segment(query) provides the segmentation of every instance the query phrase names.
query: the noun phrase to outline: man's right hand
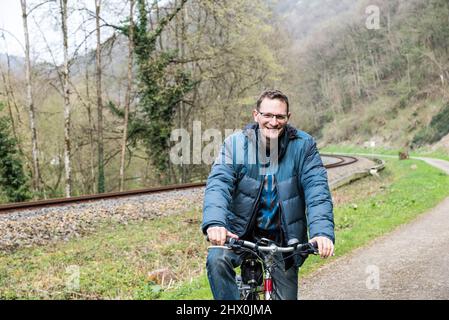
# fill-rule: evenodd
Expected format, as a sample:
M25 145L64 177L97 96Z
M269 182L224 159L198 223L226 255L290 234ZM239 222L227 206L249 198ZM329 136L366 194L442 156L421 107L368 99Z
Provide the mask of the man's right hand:
M207 230L207 234L208 238L212 245L217 245L222 246L224 245L227 238L233 238L238 239L238 236L228 231L226 228L218 226L213 226L215 227L209 227Z

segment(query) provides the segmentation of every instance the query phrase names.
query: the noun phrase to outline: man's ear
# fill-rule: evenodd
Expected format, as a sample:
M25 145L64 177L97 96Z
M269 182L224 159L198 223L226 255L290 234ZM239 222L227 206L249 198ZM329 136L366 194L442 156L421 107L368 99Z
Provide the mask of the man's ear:
M258 112L257 109L254 109L253 112L253 117L255 122L257 122L257 116Z

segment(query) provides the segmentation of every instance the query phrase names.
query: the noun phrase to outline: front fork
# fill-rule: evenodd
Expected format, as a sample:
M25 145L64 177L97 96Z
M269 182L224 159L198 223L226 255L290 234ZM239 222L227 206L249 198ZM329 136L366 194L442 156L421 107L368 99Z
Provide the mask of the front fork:
M264 299L267 300L271 300L273 299L272 294L273 296L273 281L271 273L270 267L269 267L264 270ZM264 264L267 266L271 266L271 264L267 263L269 264Z
M273 283L272 278L266 278L264 281L264 294L265 300L272 300L273 287Z

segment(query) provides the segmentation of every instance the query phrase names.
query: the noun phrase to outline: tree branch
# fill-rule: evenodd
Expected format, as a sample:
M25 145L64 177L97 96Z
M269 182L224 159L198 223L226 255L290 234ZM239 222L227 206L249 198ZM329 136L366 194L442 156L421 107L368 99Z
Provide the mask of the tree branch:
M43 2L39 4L38 4L30 9L26 14L26 16L30 15L32 12L33 11L43 5L50 2L55 2L56 4L56 0L48 0Z

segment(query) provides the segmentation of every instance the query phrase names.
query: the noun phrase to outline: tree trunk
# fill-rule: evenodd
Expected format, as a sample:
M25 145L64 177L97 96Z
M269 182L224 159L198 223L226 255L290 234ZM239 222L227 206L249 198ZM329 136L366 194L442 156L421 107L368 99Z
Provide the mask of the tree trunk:
M103 193L105 190L104 163L104 154L103 131L103 114L102 91L102 86L101 51L100 17L101 0L95 0L96 14L96 36L97 40L96 57L96 88L97 94L98 134L98 193Z
M41 179L39 163L39 151L37 139L36 119L33 96L32 87L31 65L30 56L30 49L28 28L27 21L28 16L27 9L26 0L21 0L22 16L24 32L25 42L25 56L26 78L26 86L27 90L26 101L30 124L32 148L33 174L33 187L34 191L41 192L41 187L40 185Z
M185 43L186 39L186 21L187 7L183 7L181 11L181 59L184 60L186 55ZM185 107L183 99L180 103L181 119L181 128L183 128L184 121L185 115L185 111L184 113ZM182 166L182 183L186 183L186 167L183 163Z
M96 188L95 165L95 153L94 134L95 130L94 121L92 113L92 105L90 96L89 83L89 66L87 62L86 65L85 74L86 88L85 86L87 101L87 108L89 128L89 138L90 152L89 156L90 160L90 176L89 190L93 193L95 193ZM86 48L86 57L88 52L87 47Z
M156 25L159 25L161 19L160 17L160 13L159 2L157 1L155 1L156 13ZM161 36L160 34L159 39L159 45L161 52L163 49L162 34ZM177 6L178 5L174 6L177 7Z
M88 124L89 150L89 155L90 177L88 180L88 185L87 189L89 193L95 193L96 188L95 163L95 135L94 137L95 128L93 116L92 111L92 102L90 94L90 81L89 72L90 62L86 59L84 73L85 85L86 103L84 104L86 108L88 119ZM85 41L84 46L84 53L86 57L89 56L90 49L88 47L87 41ZM85 28L87 21L83 19L83 25L82 29L84 33L86 39L89 37Z
M62 73L63 83L64 114L64 155L65 177L65 193L66 197L71 197L72 178L71 169L71 139L70 135L71 119L70 91L69 86L68 45L67 22L67 0L60 0L61 17L62 25L63 44L64 60Z
M409 54L406 54L407 66L407 77L408 89L408 93L412 92L411 91L411 82L410 71L410 67Z
M129 31L128 54L128 59L127 82L127 88L125 98L125 102L124 127L123 131L121 151L120 172L120 183L119 188L122 192L124 187L125 165L125 161L127 138L127 133L129 113L131 100L131 95L133 75L132 73L134 44L133 42L134 24L133 16L134 6L134 0L130 0L130 20Z
M176 22L175 26L175 30L176 48L180 57L180 60L183 61L185 57L185 47L184 43L185 37L185 16L184 18L185 6L181 11L181 17L177 16L175 22ZM179 110L178 111L178 127L183 130L184 124L184 104L181 100L178 105ZM178 183L186 183L186 169L184 155L182 155L180 167L180 179ZM175 0L175 7L178 7L178 2L179 1Z

